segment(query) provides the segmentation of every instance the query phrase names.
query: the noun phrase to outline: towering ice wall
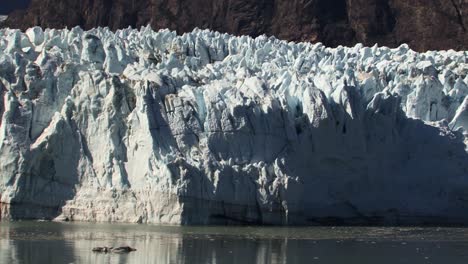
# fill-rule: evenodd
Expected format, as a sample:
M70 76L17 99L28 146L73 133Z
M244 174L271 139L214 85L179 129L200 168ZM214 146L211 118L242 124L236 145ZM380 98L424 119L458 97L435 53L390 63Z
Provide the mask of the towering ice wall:
M120 30L114 33L101 28L85 32L78 28L70 30L45 30L32 28L24 32L6 29L0 30L0 185L1 219L52 218L73 220L187 224L253 223L270 224L312 224L335 221L346 223L468 223L468 53L451 51L417 53L404 46L394 49L376 47L327 48L320 44L290 43L267 37L239 37L199 30L179 36L169 31L154 32L149 28Z

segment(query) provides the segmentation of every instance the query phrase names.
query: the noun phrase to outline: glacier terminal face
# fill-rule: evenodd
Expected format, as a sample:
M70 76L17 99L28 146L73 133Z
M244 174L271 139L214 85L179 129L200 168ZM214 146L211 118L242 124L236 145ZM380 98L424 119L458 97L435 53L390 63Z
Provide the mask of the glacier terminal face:
M0 29L0 211L1 219L57 219L61 220L186 224L278 224L282 225L336 223L468 223L468 52L442 51L418 53L403 45L395 49L363 46L328 48L320 44L290 43L267 37L250 38L199 30L179 36L174 32L163 30L156 33L149 28L119 30L115 32L100 28L84 32L79 27L68 30L46 30L36 27L23 32L7 29Z

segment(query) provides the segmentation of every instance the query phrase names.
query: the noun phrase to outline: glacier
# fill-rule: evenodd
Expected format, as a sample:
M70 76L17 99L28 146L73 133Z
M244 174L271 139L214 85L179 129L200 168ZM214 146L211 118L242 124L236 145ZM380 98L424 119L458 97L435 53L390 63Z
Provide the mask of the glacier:
M87 31L77 28L58 30L35 27L27 30L0 29L0 216L3 220L31 219L178 224L250 224L305 225L337 223L356 224L468 223L468 52L448 50L416 53L405 44L395 49L363 46L329 48L319 44L285 42L266 35L254 38L224 34L198 29L182 35L166 30L155 32L149 27L111 31L106 28L98 28Z

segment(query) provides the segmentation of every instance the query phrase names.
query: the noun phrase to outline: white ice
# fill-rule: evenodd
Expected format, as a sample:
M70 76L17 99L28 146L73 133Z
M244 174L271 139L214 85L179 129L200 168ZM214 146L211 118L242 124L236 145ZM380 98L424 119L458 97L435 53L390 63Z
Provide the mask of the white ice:
M1 218L51 218L75 220L189 224L228 223L309 224L328 219L363 222L380 221L395 223L430 222L468 222L468 212L465 201L468 197L468 155L466 151L468 124L468 53L464 51L433 51L418 53L403 45L395 49L363 46L328 48L321 44L291 43L263 36L257 38L239 37L198 29L181 36L166 30L155 32L148 28L111 31L101 28L85 32L78 28L67 30L46 30L36 27L24 32L7 29L0 30L0 141L0 188Z

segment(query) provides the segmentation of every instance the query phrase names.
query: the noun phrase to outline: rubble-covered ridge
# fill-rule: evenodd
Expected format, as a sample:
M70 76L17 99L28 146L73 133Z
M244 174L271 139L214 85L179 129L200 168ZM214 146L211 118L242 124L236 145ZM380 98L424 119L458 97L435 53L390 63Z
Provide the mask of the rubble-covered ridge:
M179 36L167 30L155 32L148 28L112 31L100 28L85 32L79 28L68 30L46 30L36 27L25 31L0 29L0 115L0 186L2 219L54 218L72 220L188 224L252 223L265 224L313 224L334 221L341 223L468 223L467 199L468 175L467 135L468 127L468 52L449 51L413 52L405 44L395 49L362 46L327 48L320 44L291 43L261 36L255 39L199 30Z

